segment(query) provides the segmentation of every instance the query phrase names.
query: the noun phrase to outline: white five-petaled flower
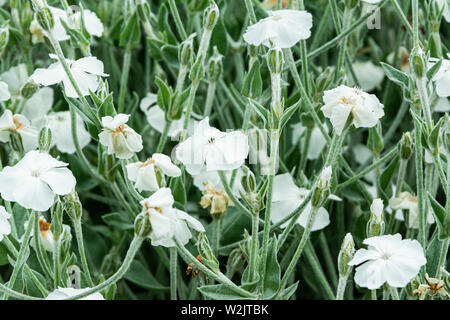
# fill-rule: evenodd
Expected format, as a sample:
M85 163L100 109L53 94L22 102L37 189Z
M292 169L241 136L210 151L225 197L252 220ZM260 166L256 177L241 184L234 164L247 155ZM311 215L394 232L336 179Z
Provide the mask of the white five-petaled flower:
M34 150L28 152L14 167L6 166L0 173L0 193L3 200L16 202L24 208L39 211L46 211L53 205L54 201L55 195L64 195L70 193L74 188L76 184L76 180L71 171L67 168L68 164L57 160L48 154Z
M139 192L144 191L155 191L160 188L160 184L158 181L158 173L173 177L177 177L181 175L181 170L173 164L170 158L166 155L160 153L156 153L144 162L139 161L134 163L131 163L126 166L128 177L130 180L135 182L135 186Z
M105 77L109 75L104 73L104 67L103 62L92 56L74 60L66 59L67 64L80 91L83 96L89 95L89 90L95 93L99 86L98 76ZM63 67L59 61L52 64L47 69L41 68L36 69L30 77L33 81L44 86L48 86L63 82L66 96L77 99L78 95ZM53 59L58 59L56 55L50 54L49 56Z
M11 226L9 221L8 221L11 216L6 210L3 206L0 206L0 241L2 241L4 236L9 235L11 232Z
M187 171L192 175L199 174L204 168L207 171L224 171L237 169L244 163L249 151L248 138L244 133L237 131L229 132L225 133L209 125L209 118L207 117L198 123L194 130L194 134L183 142L178 145L176 149L176 158L185 165Z
M57 287L59 288L55 290L48 295L45 299L46 300L64 300L71 297L81 294L92 288L74 289L76 288L65 288ZM81 300L105 300L101 293L97 292L80 299Z
M153 93L148 93L146 97L142 99L140 104L140 108L146 116L148 122L154 129L160 133L163 133L165 127L167 122L165 118L165 114L163 110L156 104L157 100L157 95ZM173 120L170 125L167 135L172 138L179 136L183 130L185 115L184 113L181 118L177 120ZM188 132L191 134L193 131L194 125L196 121L190 118L188 125Z
M72 154L76 151L74 142L72 136L72 127L70 111L62 111L60 112L51 113L39 121L40 127L47 125L51 129L52 135L52 147L56 145L56 147L60 152ZM76 113L76 123L77 137L81 148L84 148L91 140L90 133L86 130L84 122L80 116Z
M354 257L349 263L349 265L361 265L356 268L356 272L354 277L355 281L358 285L372 290L380 288L386 282L393 287L404 287L417 275L421 268L427 261L425 257L423 249L417 240L406 239L402 240L401 234L386 235L368 238L363 241L364 244L368 245L368 249L359 249L356 253Z
M417 229L419 228L419 219L418 198L410 193L408 192L401 192L398 197L394 197L389 200L389 206L394 210L396 210L395 215L395 219L403 221L404 217L402 210L408 210L409 214L408 219L409 222L407 227ZM435 222L431 209L427 215L427 223L431 224Z
M76 11L73 15L69 15L66 11L52 6L48 6L53 17L54 25L51 31L51 35L58 41L62 41L69 40L70 38L62 24L61 20L65 22L70 28L75 29L81 29L81 11ZM84 21L84 25L89 34L97 37L101 37L104 29L103 25L101 21L94 12L87 9L83 10Z
M126 124L130 116L126 114L118 114L114 117L106 116L102 118L103 129L99 136L99 140L101 144L108 148L108 154L115 154L120 159L129 159L137 152L141 151L143 147L142 141L142 137Z
M444 98L450 97L450 60L448 59L443 59L440 67L436 74L434 76L432 80L434 83L435 81L436 89L436 93L439 97ZM450 58L450 54L448 54L449 59Z
M10 99L11 95L9 91L8 86L5 82L1 81L0 82L0 101L5 101Z
M269 17L262 19L255 24L248 27L246 32L243 37L247 43L257 46L263 44L268 47L289 48L296 44L300 40L308 39L311 35L312 21L312 15L305 11L288 9L286 10L268 11Z
M174 201L170 188L161 188L148 198L141 201L143 208L143 213L148 215L151 225L151 231L149 235L152 245L157 246L171 247L176 246L174 238L183 244L187 244L192 235L188 227L190 227L199 232L205 232L203 225L197 220L185 212L173 207Z
M13 115L10 110L6 110L0 118L0 142L9 142L11 133L16 133L20 135L22 142L23 147L25 152L32 150L37 148L38 144L38 131L33 127L31 125L27 118L19 114Z
M325 91L323 99L325 104L321 109L326 117L329 118L337 134L341 135L350 115L352 123L356 128L363 127L372 127L376 125L380 118L384 116L383 106L375 95L367 93L357 88L351 88L341 84L339 87Z
M274 177L273 187L271 219L273 223L277 223L290 214L303 203L310 191L305 188L300 188L296 186L290 174L286 173ZM329 215L326 209L321 206L318 210L312 227L312 231L323 229L330 223ZM297 221L302 227L306 227L307 221L312 210L311 202L309 202L304 209ZM342 200L334 195L330 195L329 199L340 201ZM288 225L289 221L283 223L280 227L284 228Z

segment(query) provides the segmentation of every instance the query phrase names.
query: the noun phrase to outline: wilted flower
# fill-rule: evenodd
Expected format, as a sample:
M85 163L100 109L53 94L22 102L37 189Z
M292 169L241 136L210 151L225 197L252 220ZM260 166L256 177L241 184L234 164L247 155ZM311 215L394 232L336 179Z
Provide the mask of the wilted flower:
M377 124L379 119L384 116L383 106L375 95L367 93L357 88L352 88L342 85L334 89L325 91L323 99L325 104L321 109L326 117L329 118L337 134L341 134L350 116L353 125L357 128L362 127L373 127Z
M139 215L143 215L147 216L151 224L151 231L149 235L152 245L157 246L172 247L176 245L174 239L175 237L181 244L186 244L192 236L188 226L199 232L204 232L205 230L200 222L185 212L173 207L174 201L170 188L162 188L158 190L148 198L141 201L143 208L143 212Z
M296 186L293 179L289 173L274 176L273 186L272 205L271 217L272 223L276 223L280 221L291 213L303 203L310 191L305 188L300 188ZM320 230L326 227L330 222L328 211L324 208L320 207L317 212L315 219L312 226L312 231ZM298 218L297 223L304 227L306 226L308 218L312 210L311 202L309 202L304 209L302 213ZM342 200L334 195L330 195L329 199L340 201ZM287 221L279 227L284 228L288 225L289 221Z
M45 299L46 300L63 300L83 293L92 288L88 288L79 289L71 288L65 288L57 287L59 288L55 290L48 295ZM101 293L97 292L80 299L81 300L105 300L102 295Z
M243 132L236 131L224 133L209 125L209 118L207 117L199 122L194 131L193 135L177 146L176 151L176 158L183 163L190 174L194 175L199 174L204 168L207 171L223 171L237 169L244 163L249 151L248 138Z
M450 297L450 294L446 291L445 287L445 283L443 280L435 278L430 278L427 273L426 275L425 273L425 278L426 284L420 284L418 288L413 291L413 293L418 294L419 298L423 298L427 296L428 295L433 296L446 297Z
M394 210L399 210L395 214L395 218L402 221L404 220L404 216L401 210L409 210L408 221L408 227L410 228L419 229L419 219L418 198L410 193L408 192L401 192L398 197L394 197L389 200L390 207ZM429 210L427 217L427 223L431 224L434 223L434 219L433 214Z
M292 10L285 10L269 11L269 17L262 19L255 24L248 27L246 32L243 37L247 43L257 46L263 44L268 47L289 48L296 44L300 40L308 39L311 35L312 21L312 15L306 11Z
M372 290L380 288L386 282L393 287L404 287L417 275L421 268L427 261L425 257L423 249L417 240L405 239L404 241L399 233L394 235L386 235L368 238L363 241L364 244L368 245L368 249L359 249L356 253L354 257L349 263L349 265L361 265L357 267L354 279L358 285Z
M75 187L76 181L71 171L66 168L68 164L55 159L47 153L36 151L29 151L14 167L6 166L0 173L0 192L3 200L16 202L24 208L39 211L47 211L54 203L55 194L60 195L68 194Z
M433 82L435 82L436 88L436 93L439 97L444 98L446 98L450 96L450 60L448 59L443 59L441 65L439 69L432 79ZM446 55L450 58L450 54Z
M157 100L157 95L152 93L148 93L146 97L142 99L140 104L140 108L145 114L148 122L154 129L160 133L163 133L167 122L165 118L165 114L163 110L156 104ZM181 118L177 120L172 120L167 136L173 138L179 136L183 130L185 115L183 114ZM188 126L188 132L192 134L193 130L195 121L190 118Z
M126 167L129 179L135 182L135 186L139 192L144 191L155 191L159 189L161 176L163 174L172 177L177 177L181 175L181 170L173 164L170 158L166 155L159 153L155 153L144 162L137 162L129 164Z
M10 99L11 95L8 89L8 86L5 82L1 81L0 82L0 101L5 101Z
M11 232L11 226L9 221L8 221L11 216L6 210L3 206L0 206L0 241L2 241L4 236L9 235Z
M130 116L125 114L118 114L114 117L106 116L102 118L103 129L99 135L99 140L101 144L108 148L108 154L115 154L120 159L129 159L137 152L141 151L143 147L142 142L142 137L126 124Z
M103 62L92 56L75 60L65 59L68 65L76 83L78 86L83 96L89 95L89 91L96 92L99 86L98 76L105 77L109 75L104 73L104 67ZM49 86L63 81L66 96L77 99L78 95L63 67L60 62L55 62L45 69L41 68L36 69L29 79L37 83L45 86ZM56 55L50 54L49 56L53 59L58 59Z
M218 214L222 214L226 212L227 206L235 206L231 200L223 189L216 189L211 183L207 182L203 184L206 186L201 199L200 204L204 209L210 207L210 212L213 216Z
M13 115L10 110L6 110L0 118L0 141L5 143L10 141L11 137L10 138L11 133L15 133L20 135L25 152L36 149L38 145L38 131L33 127L31 125L27 118L19 114Z

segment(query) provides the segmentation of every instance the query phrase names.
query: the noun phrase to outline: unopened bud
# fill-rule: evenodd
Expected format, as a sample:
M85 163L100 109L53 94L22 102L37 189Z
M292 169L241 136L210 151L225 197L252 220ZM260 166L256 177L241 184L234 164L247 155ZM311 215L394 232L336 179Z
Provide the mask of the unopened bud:
M382 200L378 198L374 200L370 208L371 214L368 222L366 228L367 237L371 237L380 236L384 234L385 226L383 215L383 211L384 207Z
M51 222L50 230L51 230L55 240L58 239L63 232L63 216L64 206L62 202L58 199L54 204L51 209Z
M271 48L268 53L267 56L267 60L270 72L275 74L279 74L282 72L284 63L284 58L282 50L279 48Z
M208 78L210 81L214 81L214 82L218 80L222 72L223 67L222 62L223 57L218 51L216 45L214 48L214 52L213 56L209 59L207 68L207 72Z
M180 65L184 65L187 66L191 64L194 57L193 38L194 40L196 33L192 34L185 40L180 44L178 52L178 58Z
M214 271L218 272L219 270L219 262L213 253L207 237L206 237L203 232L198 234L197 243L197 247L198 251L202 258L202 262L208 267Z
M315 100L318 101L320 100L322 96L324 91L327 90L334 78L334 68L330 67L327 67L317 78L315 83L316 87L316 91Z
M69 216L73 221L77 221L81 220L82 214L82 205L79 199L78 194L74 189L72 192L64 196L64 206L65 210Z
M241 181L242 186L246 193L252 193L256 191L256 179L254 173L246 166L242 166L243 175Z
M401 158L403 160L408 160L411 156L413 151L413 147L412 138L410 132L405 132L407 133L404 133L399 145L399 149Z
M21 90L21 96L26 99L28 99L32 97L37 91L39 89L39 85L37 84L33 81L30 81L26 83Z
M415 76L419 79L423 78L425 75L427 68L426 57L424 51L419 47L414 47L411 53L410 58L411 68L414 72Z
M141 212L136 218L134 224L134 229L135 235L144 238L148 237L152 230L152 226L147 212Z
M46 7L36 12L36 18L38 22L42 29L48 32L52 30L54 25L54 21L53 16L49 8Z
M355 252L355 246L352 235L348 232L345 237L341 246L341 249L338 256L338 265L339 275L342 277L347 277L350 273L352 269L352 266L348 263L353 259Z
M208 30L213 30L218 21L219 15L219 9L214 1L215 0L210 0L210 3L206 9L205 8L204 15L203 26Z
M3 26L5 27L0 28L0 52L2 52L6 47L8 43L9 39L9 30L8 26Z
M43 152L47 152L50 150L52 143L52 132L50 128L46 125L40 130L39 137L39 150Z
M330 194L331 179L332 175L332 170L331 166L325 167L322 171L316 184L316 188L314 189L312 198L311 202L313 207L317 208L321 207L323 203L327 200Z

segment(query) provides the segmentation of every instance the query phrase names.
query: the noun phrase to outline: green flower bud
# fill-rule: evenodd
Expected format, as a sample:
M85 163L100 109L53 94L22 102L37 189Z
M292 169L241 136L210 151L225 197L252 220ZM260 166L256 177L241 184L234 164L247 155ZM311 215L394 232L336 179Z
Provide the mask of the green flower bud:
M193 41L195 37L196 33L192 34L185 40L180 44L178 51L178 60L180 64L180 65L184 65L187 66L191 64L194 57L194 52Z
M420 79L424 77L426 73L427 67L427 62L426 64L427 59L425 54L421 47L414 47L411 53L410 58L411 70L413 70L416 77Z
M144 0L138 0L137 3L137 9L139 17L142 21L149 21L151 16L151 10L148 1Z
M16 132L11 132L10 137L10 143L12 150L20 154L21 154L24 152L22 142L20 135Z
M380 199L375 199L372 204L370 208L371 212L370 218L368 222L366 227L366 231L367 237L371 237L380 236L384 234L385 226L383 215L383 210L384 206L382 200Z
M353 259L355 252L355 245L351 234L347 233L345 237L341 246L341 249L338 256L338 267L339 275L342 277L347 277L350 273L353 267L349 265L349 262Z
M64 206L65 210L69 216L73 221L77 221L81 220L82 214L82 205L79 199L77 192L74 189L72 192L64 196Z
M284 58L282 50L279 48L271 48L268 53L267 56L267 61L270 72L275 74L279 74L282 72L284 63Z
M18 4L16 3L19 1L15 0L9 0L9 5L11 9L13 9L17 8Z
M9 39L9 30L8 26L3 26L5 27L0 28L0 52L2 52L6 47L8 43Z
M54 25L54 21L53 16L49 8L45 7L46 8L41 8L36 14L36 18L38 22L42 29L48 32L52 30Z
M410 132L405 132L407 133L404 133L399 145L399 149L400 155L402 160L408 160L411 156L413 151L413 147L412 138Z
M214 82L218 80L222 72L223 67L222 62L223 57L218 51L216 45L214 48L214 52L213 56L209 59L207 68L207 72L208 78L210 81L214 81Z
M199 82L204 76L205 72L203 62L204 59L201 56L197 58L196 61L192 67L189 74L189 77L193 83Z
M219 271L219 262L213 253L213 252L210 246L208 239L204 234L205 233L200 233L198 234L197 243L197 247L198 251L202 258L202 262L208 267L214 271L217 272Z
M317 78L315 82L316 90L315 101L319 101L321 99L324 92L329 86L332 82L334 78L334 68L332 67L327 67Z
M21 90L21 96L26 99L28 99L32 97L36 92L39 88L39 85L37 84L33 81L30 81L26 83Z
M332 169L330 165L322 170L322 172L316 184L316 186L313 192L311 203L313 207L318 208L322 206L328 198L330 194L331 179L332 175Z
M63 232L63 216L64 206L62 202L58 199L53 205L51 209L51 222L50 230L51 230L55 240L58 239Z
M242 166L243 175L241 181L241 183L245 192L250 193L254 193L256 190L256 179L254 174L246 165Z
M50 150L52 143L52 133L50 128L46 125L40 130L39 137L39 150L43 152L47 152Z
M204 12L203 26L208 30L213 30L218 21L219 15L219 9L214 1L215 0L210 0L210 3Z
M384 142L383 137L381 131L381 125L379 122L378 125L373 127L369 128L369 135L368 139L367 146L373 153L373 154L378 156L382 151L384 148Z
M134 224L134 229L135 235L144 238L148 237L152 230L152 226L147 212L141 212L136 218Z

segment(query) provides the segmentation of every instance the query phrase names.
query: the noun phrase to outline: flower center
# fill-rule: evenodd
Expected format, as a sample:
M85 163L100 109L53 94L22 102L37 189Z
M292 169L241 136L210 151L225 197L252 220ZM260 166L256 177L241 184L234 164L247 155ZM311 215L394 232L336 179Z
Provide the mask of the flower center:
M151 158L149 158L139 166L140 168L145 167L151 164L155 164L155 161Z
M215 139L214 137L210 137L208 140L209 145L210 144L214 143Z
M16 127L16 130L19 130L23 128L24 126L25 125L21 123L15 115L13 118L13 122Z
M40 172L37 170L32 170L30 174L31 174L32 177L39 178L40 176Z
M386 260L386 261L390 259L389 258L392 256L388 253L383 253L381 257L381 259Z
M126 124L122 124L120 125L115 129L114 133L121 133L125 131L128 127Z

